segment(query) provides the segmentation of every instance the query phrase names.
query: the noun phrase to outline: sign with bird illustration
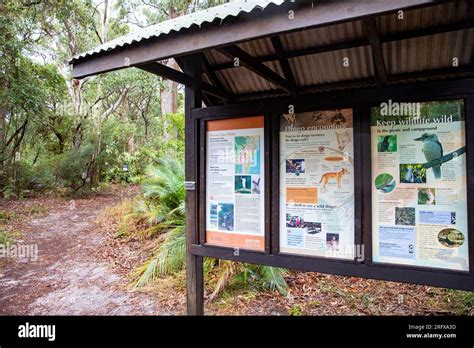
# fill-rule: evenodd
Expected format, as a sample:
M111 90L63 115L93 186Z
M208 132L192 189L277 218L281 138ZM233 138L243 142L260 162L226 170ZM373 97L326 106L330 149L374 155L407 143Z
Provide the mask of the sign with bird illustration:
M467 198L465 121L464 100L446 100L440 101L413 103L416 113L390 114L389 110L380 106L371 108L372 174L372 246L373 258L375 262L400 264L465 271L469 271ZM397 102L390 101L390 105L397 106Z

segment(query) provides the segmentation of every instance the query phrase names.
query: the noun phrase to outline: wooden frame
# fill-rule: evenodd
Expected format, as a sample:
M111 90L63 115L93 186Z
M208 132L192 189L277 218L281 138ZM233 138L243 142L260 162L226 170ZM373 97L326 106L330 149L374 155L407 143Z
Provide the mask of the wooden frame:
M273 112L273 118L272 139L274 139L272 147L272 167L272 183L273 181L272 189L273 193L272 208L272 216L273 220L271 233L273 237L273 244L272 254L282 256L297 256L293 254L280 252L280 235L279 231L280 227L280 203L279 199L280 193L280 156L280 124L279 124L281 113ZM361 139L360 134L360 126L358 110L348 107L352 109L353 115L354 162L354 216L355 220L354 227L354 245L360 245L362 241L362 231L361 226L356 222L361 221L361 169L360 160L361 160L360 143ZM317 105L307 104L299 107L295 109L296 113L302 112L321 111L332 109L341 109L337 107L333 108L319 107ZM348 262L351 263L359 263L355 260L333 259L307 255L302 255L298 257Z
M187 307L188 314L198 314L203 313L204 303L203 295L204 291L203 274L203 257L199 255L194 254L191 249L192 245L199 243L199 232L197 226L198 208L198 195L195 189L186 191L186 255ZM186 118L185 135L185 144L186 148L185 159L185 180L190 183L194 183L195 188L199 183L199 136L199 123L191 118L191 109L202 106L202 97L200 80L202 63L200 55L193 55L188 57L183 62L183 70L197 82L191 86L186 86L185 93L185 114Z
M474 123L474 78L412 84L406 86L386 87L291 98L283 98L273 103L267 104L261 102L191 109L191 122L202 122L213 119L266 114L265 126L266 144L272 145L265 150L266 162L266 191L270 190L271 200L266 209L270 209L270 214L266 213L266 238L269 242L265 253L243 250L236 256L232 248L211 246L200 243L194 243L188 247L188 253L194 256L215 258L280 267L342 275L412 283L474 291L474 214L474 140L474 132L469 126ZM407 266L372 262L371 219L371 194L370 107L388 99L395 101L428 101L452 99L465 99L466 125L467 167L468 174L467 191L469 257L470 271L457 271L415 266ZM361 241L364 245L365 258L364 262L287 254L280 254L279 249L279 150L279 138L278 115L287 111L289 104L295 105L295 112L344 108L352 108L354 117L355 197L356 216L355 227L355 242ZM197 217L202 231L204 222L202 215ZM200 194L204 193L205 187L200 187ZM205 151L201 140L200 151ZM363 158L364 166L360 165Z
M388 79L387 74L383 53L382 45L379 32L377 26L376 21L374 17L363 18L363 24L370 43L372 54L373 62L375 70L375 74L378 86L385 85Z
M224 247L206 244L206 170L207 166L206 145L206 122L219 119L224 119L241 118L255 116L264 116L264 163L266 164L264 170L264 189L265 193L264 197L265 213L265 231L271 231L270 221L272 196L271 183L271 167L269 164L271 160L270 141L271 114L253 113L248 114L235 115L228 117L224 115L220 116L204 117L199 119L201 132L199 136L201 140L200 155L201 160L199 193L200 192L199 202L200 206L199 213L199 218L200 222L199 227L200 245L213 248L222 248ZM271 254L271 237L269 233L265 233L264 238L264 250L253 252ZM235 248L229 248L234 252Z

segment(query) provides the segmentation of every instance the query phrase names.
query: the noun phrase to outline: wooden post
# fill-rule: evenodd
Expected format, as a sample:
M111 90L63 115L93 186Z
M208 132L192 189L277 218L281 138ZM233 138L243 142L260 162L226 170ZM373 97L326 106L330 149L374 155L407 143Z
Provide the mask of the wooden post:
M199 200L197 187L199 187L198 179L199 169L199 123L191 118L191 109L202 107L202 63L201 58L198 54L188 56L183 59L183 67L184 73L191 77L194 81L192 85L186 85L185 90L185 180L191 185L187 187L186 196L186 238L187 242L186 255L187 299L187 315L204 315L204 309L203 262L203 257L191 254L191 245L199 243L198 228L199 224L198 217L198 204Z

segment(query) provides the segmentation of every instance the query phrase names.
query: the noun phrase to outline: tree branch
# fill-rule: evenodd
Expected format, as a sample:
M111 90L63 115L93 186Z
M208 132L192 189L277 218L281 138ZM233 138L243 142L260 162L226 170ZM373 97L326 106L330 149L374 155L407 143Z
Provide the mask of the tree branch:
M104 119L106 118L119 107L125 98L129 90L127 87L120 95L116 102L107 109L101 116L103 116L100 118Z
M28 120L26 117L25 120L21 126L17 129L16 129L14 133L6 143L5 142L4 148L7 148L10 144L17 136L26 126L28 122Z
M428 162L424 164L423 165L424 168L428 169L434 166L440 165L451 160L455 157L457 157L465 153L466 152L466 148L465 146L453 152L452 152L437 159Z

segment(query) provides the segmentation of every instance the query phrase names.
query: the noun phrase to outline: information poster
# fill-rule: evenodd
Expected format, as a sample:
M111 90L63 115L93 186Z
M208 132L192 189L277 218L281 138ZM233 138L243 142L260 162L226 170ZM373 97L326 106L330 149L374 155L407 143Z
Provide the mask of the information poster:
M341 109L284 115L281 117L280 126L280 251L286 253L350 259L354 259L354 177L353 154L353 120L352 109Z
M258 116L211 121L207 121L207 165L206 216L206 243L221 246L264 251L264 186L264 116Z
M463 100L419 103L398 103L389 101L371 109L372 194L373 261L378 262L468 271L468 221L466 187L465 121Z

